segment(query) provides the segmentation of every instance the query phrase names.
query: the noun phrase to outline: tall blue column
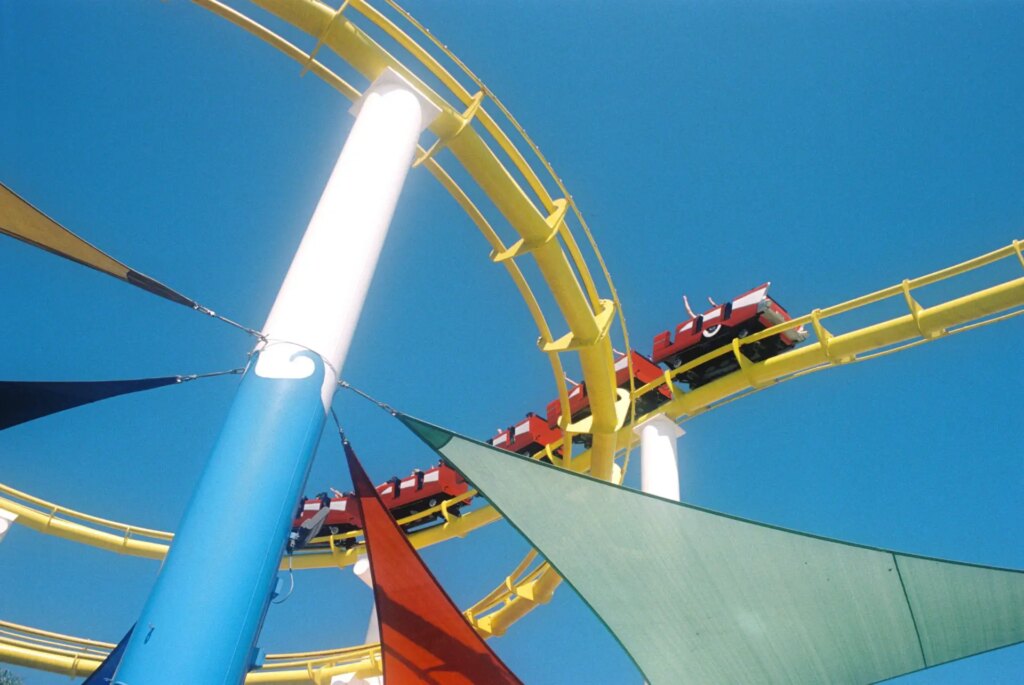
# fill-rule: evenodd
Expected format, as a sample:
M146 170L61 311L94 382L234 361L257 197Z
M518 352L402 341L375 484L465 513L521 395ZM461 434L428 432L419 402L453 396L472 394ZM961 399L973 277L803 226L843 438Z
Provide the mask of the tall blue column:
M251 666L255 643L264 619L290 527L336 385L402 185L410 167L420 133L440 111L396 73L387 70L355 105L356 121L263 329L266 339L243 379L218 441L186 511L159 576L127 646L114 682L124 685L238 685Z

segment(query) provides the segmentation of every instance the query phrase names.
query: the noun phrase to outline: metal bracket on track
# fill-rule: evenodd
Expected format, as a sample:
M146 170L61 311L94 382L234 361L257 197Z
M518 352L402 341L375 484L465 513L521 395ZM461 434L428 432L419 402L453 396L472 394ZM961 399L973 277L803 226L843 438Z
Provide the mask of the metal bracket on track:
M541 350L546 353L571 351L593 346L602 340L608 335L615 313L615 305L612 300L600 299L601 309L593 316L599 332L591 339L578 339L572 331L555 340L551 341L538 340L538 345Z
M946 330L941 328L937 330L929 329L923 326L921 319L921 313L923 309L919 303L913 298L910 292L910 280L904 279L901 284L901 289L912 317L918 330L922 337L929 340L937 338L946 334Z
M443 137L439 137L428 149L417 157L413 163L413 168L420 166L429 160L452 140L459 136L473 120L481 108L485 93L481 90L473 96L469 105L465 111L461 116L455 115L459 123L453 132Z
M513 591L519 599L531 602L537 604L543 604L550 600L552 594L547 592L541 593L537 591L540 581L538 580L532 580L515 587Z
M753 363L740 351L740 342L738 338L733 338L731 342L732 350L742 373L748 384L755 389L760 389L769 385L755 380L753 373Z
M834 365L838 365L848 363L855 360L855 355L842 356L838 356L833 353L831 349L833 334L824 327L820 320L820 309L815 309L810 314L812 326L818 341L827 360Z
M616 388L617 398L614 405L616 416L616 425L615 430L619 430L624 424L629 415L630 395L628 390L620 388ZM574 434L588 434L592 433L593 416L589 415L576 422L569 423L564 427L563 431Z
M549 230L547 234L538 239L529 240L522 238L509 247L499 252L491 252L491 258L493 262L498 263L521 256L551 242L558 234L565 225L564 221L568 207L567 199L561 198L553 201L554 208L552 212L545 220Z
M326 37L333 27L337 19L342 16L343 12L351 0L345 0L334 13L318 37L317 42L311 51L300 73L300 77L304 77L311 67L317 54L324 44Z

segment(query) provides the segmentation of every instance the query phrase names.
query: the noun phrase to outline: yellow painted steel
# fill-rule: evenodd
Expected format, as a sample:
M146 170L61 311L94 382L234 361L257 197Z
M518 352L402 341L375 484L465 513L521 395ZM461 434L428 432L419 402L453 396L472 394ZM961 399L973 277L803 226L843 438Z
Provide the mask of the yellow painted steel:
M99 666L102 660L77 654L54 654L38 648L9 643L5 641L0 641L0 662L46 671L65 674L71 677L81 677L89 674Z
M65 674L73 677L86 675L94 670L114 647L112 643L94 641L42 630L0 620L0 661ZM306 652L267 655L265 665L250 675L246 682L290 683L329 682L331 677L343 673L355 673L365 676L379 674L380 666L379 645L370 644L348 648Z
M86 514L37 498L0 483L0 507L18 515L17 523L40 532L122 554L162 560L174 534L112 521ZM449 515L447 510L451 503L447 500L436 506L400 520L400 524L405 524L440 513L444 519L444 523L410 534L410 542L418 549L456 537L463 537L473 530L499 519L498 514L489 506L468 512L458 517ZM342 567L353 564L365 551L361 542L347 550L340 545L341 540L355 537L358 533L345 533L329 538L332 543L327 550L297 554L292 557L291 569ZM288 568L288 561L282 561L282 569ZM461 497L469 497L476 493L471 492Z
M740 370L687 393L675 393L672 401L657 410L681 421L718 406L736 396L833 366L863 361L1024 313L1024 276L929 307L923 307L910 295L913 291L1010 257L1018 256L1019 240L1008 246L946 269L914 279L903 280L900 284L800 317L749 336L740 342L753 342L802 325L810 325L816 339L782 354L757 363L747 361ZM903 299L910 313L837 335L828 331L822 322L826 319L887 300L892 298ZM726 347L705 355L636 390L638 396L666 384L672 378L721 355L735 353L735 347ZM619 447L636 440L629 430L619 431Z

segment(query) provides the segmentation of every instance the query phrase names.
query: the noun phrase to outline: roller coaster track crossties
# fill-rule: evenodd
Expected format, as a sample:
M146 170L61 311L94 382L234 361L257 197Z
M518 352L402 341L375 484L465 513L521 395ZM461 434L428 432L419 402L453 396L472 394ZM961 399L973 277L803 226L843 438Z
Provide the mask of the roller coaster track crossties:
M1005 247L948 268L807 314L749 337L751 341L800 325L809 325L817 338L795 349L758 363L742 362L740 370L686 393L672 379L692 367L724 354L737 354L730 345L664 374L663 378L631 391L635 399L664 384L672 389L673 400L657 409L680 422L774 384L833 367L867 360L1024 314L1024 276L924 308L914 298L915 291L1009 259L1024 268L1023 242L1016 241ZM124 554L161 559L173 534L111 521L74 511L0 484L0 507L18 515L17 522L34 530ZM91 672L114 645L0 622L0 661L73 675ZM503 583L464 613L483 635L499 635L539 603L547 602L559 581L558 575L531 552ZM246 682L304 683L324 682L341 673L373 674L379 661L374 644L333 650L273 655L262 669L252 672ZM441 512L445 523L409 535L416 548L468 533L499 518L489 505L455 517L449 516L444 504L399 521L406 524ZM828 331L826 320L893 299L905 305L909 313L838 334ZM343 566L356 562L362 545L346 549L341 540L361 535L357 531L330 537L328 549L295 555L295 569ZM627 425L618 434L618 450L624 450L637 439ZM585 468L590 454L584 452L570 462L573 469Z
M524 300L539 332L539 348L549 359L558 390L565 441L578 432L592 433L592 447L563 459L556 454L559 442L548 445L547 455L556 464L611 480L616 455L626 454L637 440L630 427L645 417L633 416L616 391L611 334L617 317L624 348L630 350L629 337L616 291L583 217L560 178L502 103L457 57L392 0L376 7L365 0L346 0L338 10L316 0L253 0L253 4L310 38L308 52L242 12L214 0L192 1L260 39L302 65L296 73L310 72L354 102L361 90L316 58L324 47L334 52L367 84L389 67L403 76L443 111L430 129L434 140L419 148L415 165L424 167L458 203L491 246L491 260L505 268ZM750 343L802 325L810 326L817 339L757 364L745 359L737 345L713 351L640 388L631 388L631 400L666 386L673 398L657 410L679 422L771 385L840 364L862 361L1024 313L1024 277L929 307L922 307L912 295L918 289L1009 257L1024 262L1019 241L1011 245L956 266L805 315L746 338ZM36 530L120 553L158 559L166 554L170 533L119 523L71 510L1 485L0 506L18 515L17 522ZM0 622L0 660L76 676L92 671L112 645ZM465 612L483 635L499 635L538 604L547 601L560 581L556 573L531 551L498 587ZM379 674L379 650L371 646L271 656L264 667L249 674L246 682L325 683L340 673ZM400 521L405 523L440 514L444 523L410 534L414 546L421 547L464 535L499 518L488 505L455 517L448 512L449 501ZM902 300L908 314L838 335L825 326L829 319L892 298ZM331 537L326 549L298 554L292 559L296 569L344 566L355 562L362 545L349 548L342 541L360 536L356 531ZM585 423L569 424L569 402L561 354L577 353L593 412ZM686 393L673 380L691 368L727 354L735 355L740 370ZM518 262L531 256L568 331L558 337ZM519 235L507 243L495 228L505 223ZM605 282L599 289L588 264L595 259ZM591 256L586 258L573 230L582 231ZM440 159L454 159L460 170L449 172ZM468 188L455 178L468 177L475 187ZM454 74L442 65L455 64Z

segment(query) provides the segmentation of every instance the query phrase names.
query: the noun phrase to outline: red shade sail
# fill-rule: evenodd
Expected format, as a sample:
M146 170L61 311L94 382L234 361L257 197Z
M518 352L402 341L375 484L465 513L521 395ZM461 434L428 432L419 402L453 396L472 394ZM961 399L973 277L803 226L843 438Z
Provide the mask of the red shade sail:
M384 677L387 685L428 684L432 685L521 684L466 620L420 558L384 505L349 444L346 440L344 445L358 505L361 510L368 556L373 574L375 599L380 630Z

